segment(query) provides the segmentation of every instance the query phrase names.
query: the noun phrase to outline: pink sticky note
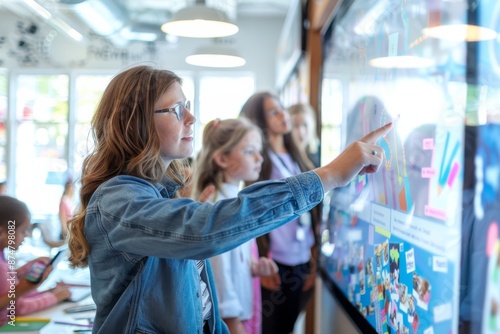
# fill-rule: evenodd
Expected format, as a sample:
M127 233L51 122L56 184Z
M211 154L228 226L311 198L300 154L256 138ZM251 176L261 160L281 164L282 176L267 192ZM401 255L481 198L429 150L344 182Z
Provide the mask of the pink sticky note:
M447 218L446 211L441 209L432 207L429 205L425 205L424 208L424 215L432 217L446 221Z
M494 252L496 243L499 237L498 234L498 226L496 222L492 222L489 227L488 230L487 234L486 253L488 257Z
M423 167L421 171L421 177L424 178L431 178L435 177L436 173L434 168L430 167Z
M423 149L426 150L433 150L434 148L434 139L432 138L425 138L427 139L423 139Z

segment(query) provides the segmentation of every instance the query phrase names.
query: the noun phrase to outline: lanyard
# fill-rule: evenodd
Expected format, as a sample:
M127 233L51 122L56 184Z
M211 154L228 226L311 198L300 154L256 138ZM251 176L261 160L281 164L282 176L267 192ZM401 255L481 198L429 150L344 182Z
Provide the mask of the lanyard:
M305 239L305 230L311 226L311 215L309 211L299 216L298 223L298 228L296 232L296 236L297 240L301 241ZM299 174L301 172L296 163L295 164L296 167L294 171L279 155L273 151L270 152L274 155L287 172L292 176Z
M290 175L288 176L294 176L300 173L300 168L292 168L281 158L279 154L272 151L271 153L276 157L282 166L283 167L287 170ZM295 163L296 165L296 162Z

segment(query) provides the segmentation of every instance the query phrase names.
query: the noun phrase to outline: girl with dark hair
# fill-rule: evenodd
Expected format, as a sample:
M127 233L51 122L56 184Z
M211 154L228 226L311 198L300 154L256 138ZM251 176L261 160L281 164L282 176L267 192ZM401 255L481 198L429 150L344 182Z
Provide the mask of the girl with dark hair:
M30 224L31 216L29 211L25 203L6 195L0 196L0 282L0 326L11 320L15 320L15 316L20 316L27 315L54 305L70 297L70 293L67 287L63 284L59 284L54 288L50 290L42 292L35 291L38 286L45 280L52 270L51 266L47 267L39 283L33 283L29 281L25 277L32 265L38 262L48 263L50 259L46 257L37 258L27 263L19 268L12 268L16 265L12 260L16 251L29 234L31 226ZM6 248L7 250L7 259L3 256Z
M262 292L262 314L263 334L287 334L293 331L293 327L302 307L307 301L314 283L315 262L312 256L312 249L315 244L314 226L311 212L305 212L288 223L257 239L260 255L272 258L278 264L279 272L271 277L261 278ZM240 115L246 117L255 123L264 132L265 142L263 152L264 160L259 180L277 180L296 175L314 168L313 164L299 148L291 133L292 127L290 114L281 104L277 97L268 92L260 92L251 96L243 106Z
M316 133L317 122L316 121L316 113L312 106L306 103L295 103L287 109L291 116L292 122L292 131L291 129L292 136L305 159L309 159L314 166L315 167L321 166L320 165L319 139Z

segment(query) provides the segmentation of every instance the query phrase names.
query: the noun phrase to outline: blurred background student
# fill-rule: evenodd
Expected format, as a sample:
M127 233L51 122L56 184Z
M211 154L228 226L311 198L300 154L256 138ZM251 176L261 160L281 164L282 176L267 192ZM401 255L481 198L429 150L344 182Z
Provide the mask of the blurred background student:
M10 196L4 195L0 197L0 298L0 326L4 324L9 320L7 308L10 304L13 296L10 292L10 281L13 263L11 257L15 258L14 251L17 250L27 236L29 235L31 228L30 222L31 218L30 213L26 205L22 202ZM35 284L27 281L25 277L31 267L35 262L40 261L48 263L50 259L45 257L32 260L21 267L15 269L16 274L15 281L15 315L20 316L27 315L49 307L62 301L72 296L67 287L63 284L59 284L54 288L50 290L42 292L36 291L36 288L45 280L53 267L48 267L39 283ZM4 255L7 248L8 260ZM14 241L9 243L9 240Z
M319 140L316 129L317 125L315 112L311 105L304 103L296 103L288 108L288 112L290 113L292 124L292 136L300 151L304 155L304 159L309 159L315 167L321 166L320 165Z
M59 218L61 225L61 232L60 239L66 239L68 231L68 222L73 216L74 212L73 197L75 189L72 180L68 179L65 183L64 190L60 200L59 207Z
M312 255L316 236L314 230L315 223L310 212L297 219L262 236L257 239L260 256L267 256L271 258L277 263L279 270L278 274L261 278L262 292L262 334L287 334L292 332L297 318L303 306L310 297L314 283L315 261ZM258 180L272 180L285 178L315 168L310 160L304 158L291 135L292 126L289 112L285 110L277 97L269 92L260 92L251 96L243 105L240 115L249 119L259 127L263 133L264 139L262 154L264 158L261 172Z

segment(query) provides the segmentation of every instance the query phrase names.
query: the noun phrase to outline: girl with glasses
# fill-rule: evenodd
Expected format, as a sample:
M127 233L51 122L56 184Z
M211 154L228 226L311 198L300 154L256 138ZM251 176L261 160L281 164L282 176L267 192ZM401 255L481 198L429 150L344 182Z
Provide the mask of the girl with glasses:
M381 155L371 155L372 150L381 150L374 144L378 137L386 134L392 127L387 125L371 133L348 148L334 161L313 171L277 181L257 183L240 191L237 197L219 201L213 204L180 197L177 191L185 186L183 161L193 153L193 125L196 119L187 107L180 79L175 73L146 66L137 66L123 71L113 78L104 92L91 123L95 144L92 152L86 157L82 169L79 211L69 225L70 262L77 267L90 266L92 295L97 307L93 333L228 333L227 327L221 320L210 264L206 259L226 252L256 237L285 224L320 203L327 191L346 184L358 174L376 172L382 161ZM172 109L166 113L154 111Z

